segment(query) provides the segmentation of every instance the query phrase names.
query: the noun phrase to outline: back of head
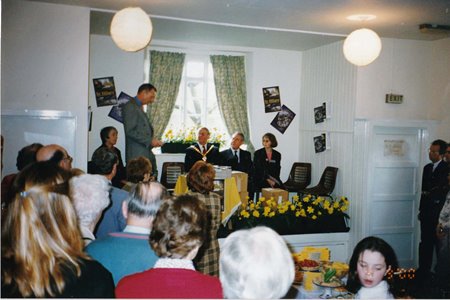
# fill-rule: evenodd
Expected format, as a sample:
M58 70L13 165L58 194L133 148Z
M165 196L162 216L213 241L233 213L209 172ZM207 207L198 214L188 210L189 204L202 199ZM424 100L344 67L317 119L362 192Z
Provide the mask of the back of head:
M114 165L118 162L118 158L115 152L105 147L101 147L95 151L92 156L91 160L94 165L94 166L93 170L95 174L106 175L110 174L113 170Z
M39 143L33 143L33 144L26 146L19 151L16 162L17 169L20 171L21 170L28 165L32 163L36 162L36 155L39 149L43 147L43 145Z
M162 202L163 201L169 198L169 194L164 186L157 182L138 182L135 186L130 193L128 199L127 198L128 213L142 218L153 217L155 216Z
M133 183L137 183L144 180L145 175L148 174L150 175L152 172L152 165L149 159L143 156L140 156L133 159L128 162L126 167L127 179L128 181Z
M207 220L207 209L204 203L193 196L187 195L183 195L173 199L169 199L163 202L155 218L149 240L151 246L157 255L161 257L178 258L184 258L202 245L206 238Z
M7 215L2 226L2 281L6 284L14 284L22 296L28 296L43 297L47 295L54 295L63 290L65 283L63 274L61 273L62 267L72 269L76 274L80 274L78 259L87 257L83 252L83 243L79 232L77 218L72 204L68 196L67 173L50 162L39 162L25 167L17 176L16 181L18 192L9 207ZM32 275L28 270L33 270Z
M214 185L215 171L213 165L200 160L195 163L192 167L188 173L187 178L187 182L188 186L192 191L197 192L204 194L208 193L214 190Z
M220 277L225 298L256 299L264 298L279 299L286 295L294 279L295 271L293 259L291 254L285 242L276 232L269 228L261 226L246 230L239 230L229 235L226 239L221 249L220 264Z
M94 226L97 222L99 217L103 211L110 203L110 195L109 197L110 186L109 182L105 177L100 175L84 174L70 178L70 195L78 217L80 224L87 227Z
M391 246L387 242L380 238L372 236L370 236L361 240L355 247L349 263L349 271L347 284L347 288L350 292L355 293L360 289L362 285L359 279L357 272L357 267L360 256L366 249L372 252L379 252L385 258L386 267L391 269L392 271L396 271L398 267L398 263L397 258L395 252ZM388 281L390 288L391 293L393 293L393 283L390 279Z

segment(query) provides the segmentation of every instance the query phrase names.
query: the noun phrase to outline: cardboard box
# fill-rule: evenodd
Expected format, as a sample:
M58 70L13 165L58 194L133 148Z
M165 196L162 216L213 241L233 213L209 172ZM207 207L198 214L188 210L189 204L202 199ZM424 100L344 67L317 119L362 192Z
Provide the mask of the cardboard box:
M267 200L273 197L275 201L279 202L281 199L281 202L288 201L289 199L289 195L288 191L282 189L274 188L263 188L262 191L262 197L263 197Z
M231 176L235 178L236 182L236 187L237 185L238 192L247 192L248 178L248 174L244 172L236 171L232 171L232 175Z

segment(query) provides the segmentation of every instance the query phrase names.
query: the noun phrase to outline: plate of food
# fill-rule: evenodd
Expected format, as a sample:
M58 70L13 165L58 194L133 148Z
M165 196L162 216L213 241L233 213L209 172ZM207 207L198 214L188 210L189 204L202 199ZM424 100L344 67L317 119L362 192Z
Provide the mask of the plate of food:
M320 262L315 260L305 259L298 263L302 271L318 271L320 268Z
M336 269L330 268L323 272L322 271L322 276L313 279L313 283L319 286L333 288L339 287L343 285L341 280L336 276Z

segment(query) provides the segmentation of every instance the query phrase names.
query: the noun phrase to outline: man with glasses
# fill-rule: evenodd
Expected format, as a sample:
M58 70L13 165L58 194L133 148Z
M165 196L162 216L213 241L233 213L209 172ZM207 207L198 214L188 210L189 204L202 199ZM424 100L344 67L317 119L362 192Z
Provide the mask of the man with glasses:
M51 161L55 163L65 170L72 170L72 165L73 159L68 153L66 149L59 145L55 144L52 144L41 147L36 154L36 161Z
M417 272L418 284L426 284L430 278L430 274L433 256L433 251L438 251L438 241L435 230L438 224L439 214L444 203L448 185L447 180L447 175L449 171L448 164L443 159L448 144L442 140L436 140L431 143L429 150L429 158L431 162L424 167L422 181L422 193L420 201L419 216L421 231L421 241L419 245L419 268Z

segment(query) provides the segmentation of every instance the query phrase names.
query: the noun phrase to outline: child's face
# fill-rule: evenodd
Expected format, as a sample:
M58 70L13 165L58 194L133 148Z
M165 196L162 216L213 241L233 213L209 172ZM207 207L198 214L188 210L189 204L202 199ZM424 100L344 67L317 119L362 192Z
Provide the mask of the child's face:
M367 288L373 287L382 281L384 277L387 272L387 268L384 256L379 252L373 252L369 250L365 250L360 256L357 265L357 273L360 281L363 286Z

